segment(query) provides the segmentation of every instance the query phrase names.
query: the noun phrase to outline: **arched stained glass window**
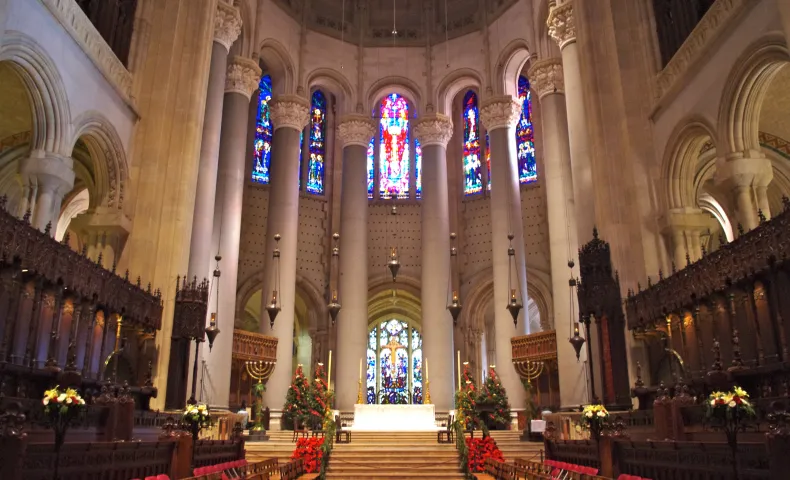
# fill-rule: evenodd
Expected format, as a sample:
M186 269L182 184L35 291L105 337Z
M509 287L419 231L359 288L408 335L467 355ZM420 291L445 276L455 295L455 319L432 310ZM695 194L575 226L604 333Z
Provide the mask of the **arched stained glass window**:
M537 180L537 172L534 143L534 135L533 126L531 120L531 99L530 84L526 77L520 76L518 80L518 94L522 107L522 112L518 123L516 127L516 138L518 171L520 183L529 183Z
M306 189L308 193L319 194L324 194L324 171L325 149L326 115L326 98L320 90L316 90L312 95L311 108L311 117L309 141L309 157Z
M485 140L486 140L485 147L485 151L487 170L488 185L487 186L488 191L492 190L491 189L491 162L490 141L490 137L487 131L486 133Z
M467 195L475 194L482 191L482 180L480 138L480 128L478 107L476 94L471 90L464 96L463 123L464 121L463 154L464 180L464 193Z
M406 99L396 93L392 93L383 99L380 106L380 128L379 163L380 167L379 180L380 195L382 199L399 198L408 198L409 192L409 108Z
M369 331L367 354L367 374L366 378L367 396L367 403L414 404L423 404L422 347L422 338L420 332L406 321L392 319L380 322Z
M252 180L256 182L265 184L269 183L269 172L271 157L271 152L273 129L270 118L269 107L269 103L272 97L272 91L271 76L265 75L260 79L259 90L259 95L254 146L254 159L252 175Z
M416 198L421 198L422 160L422 153L421 146L419 140L415 140L415 185Z
M373 198L374 188L374 179L375 175L374 162L374 138L371 138L370 142L368 146L367 155L367 167L368 181L367 186L368 198L371 199Z

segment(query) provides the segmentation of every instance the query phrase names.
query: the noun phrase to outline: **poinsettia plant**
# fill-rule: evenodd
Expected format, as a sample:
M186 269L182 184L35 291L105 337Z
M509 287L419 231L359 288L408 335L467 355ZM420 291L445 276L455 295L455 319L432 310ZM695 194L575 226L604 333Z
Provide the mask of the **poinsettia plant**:
M501 451L498 447L495 440L490 435L483 438L466 438L466 443L468 451L467 466L469 472L483 472L486 459L491 458L499 461L504 462L504 457Z
M320 470L324 451L323 447L325 438L313 437L315 438L301 438L297 440L296 448L291 457L292 460L302 459L305 470L305 473L316 473Z

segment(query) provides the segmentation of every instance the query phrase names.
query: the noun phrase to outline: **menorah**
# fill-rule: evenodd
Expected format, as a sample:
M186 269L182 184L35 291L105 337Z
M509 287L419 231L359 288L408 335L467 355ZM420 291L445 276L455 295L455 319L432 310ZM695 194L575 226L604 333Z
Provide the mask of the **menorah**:
M513 361L515 369L522 379L526 380L527 384L525 387L530 398L532 393L531 386L531 381L539 377L543 372L545 365L544 361L533 361L527 360L525 361ZM522 440L529 440L530 426L528 421L521 437ZM528 399L528 404L531 405L531 398Z
M264 383L271 375L276 365L276 361L245 361L245 367L249 376L257 381L254 387L258 403L258 411L256 412L255 425L252 431L258 432L257 439L266 439L265 435L266 431L263 422L263 400L262 395L265 388Z

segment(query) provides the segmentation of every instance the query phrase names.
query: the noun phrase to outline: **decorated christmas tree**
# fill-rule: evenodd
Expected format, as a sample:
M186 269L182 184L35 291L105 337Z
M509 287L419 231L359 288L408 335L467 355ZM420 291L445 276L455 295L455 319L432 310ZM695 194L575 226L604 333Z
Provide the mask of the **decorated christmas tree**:
M506 392L494 368L490 367L483 387L480 392L478 402L481 406L482 411L481 416L487 425L496 429L509 429L511 421L511 411Z
M462 425L465 430L482 428L483 426L477 411L477 401L478 393L475 386L474 381L469 371L469 365L465 362L461 383L461 390L457 392L455 397L456 409L456 418L463 423Z
M303 425L309 420L309 414L312 394L308 379L304 376L301 365L298 365L290 386L287 392L285 404L283 410L283 419L282 421L283 429L294 429L294 423L297 419L301 421Z
M314 425L318 426L323 425L326 420L331 418L331 411L330 407L331 401L331 392L329 392L323 364L319 363L316 368L314 380L310 383L309 410L309 419L310 425Z

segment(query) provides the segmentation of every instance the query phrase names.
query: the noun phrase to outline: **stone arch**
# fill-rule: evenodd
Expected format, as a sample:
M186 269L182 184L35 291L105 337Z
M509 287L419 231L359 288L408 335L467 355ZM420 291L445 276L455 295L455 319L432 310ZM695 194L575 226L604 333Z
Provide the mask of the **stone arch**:
M246 57L250 56L252 52L254 43L255 25L253 12L253 8L250 4L250 0L236 0L235 5L239 10L242 22L241 29L241 34L235 43L239 51L239 55Z
M722 146L726 148L719 151L723 154L754 152L759 156L760 149L759 136L760 113L767 89L777 72L790 61L790 57L784 35L778 32L772 32L751 45L735 62L735 67L726 82L720 102L717 130Z
M335 97L337 110L336 111L338 118L343 115L349 113L354 112L356 108L356 99L354 94L354 90L346 77L336 70L328 68L319 68L310 72L307 76L306 82L308 86L308 90L315 88L320 88L332 93Z
M258 50L260 59L263 63L264 74L269 74L272 79L272 88L273 96L296 93L296 84L294 62L284 45L278 41L272 38L267 38L262 41Z
M447 74L439 83L437 90L436 105L438 112L446 115L452 117L452 105L455 98L460 92L470 89L476 89L479 97L481 93L483 82L481 75L475 70L467 68L461 68Z
M33 129L30 149L40 150L69 156L70 128L71 122L66 91L56 66L40 46L31 38L19 32L11 31L5 34L0 49L0 62L8 62L20 77L25 85L29 96L33 113Z
M518 78L525 66L532 56L531 51L526 40L522 38L518 38L511 41L501 52L497 60L495 75L495 80L493 86L493 94L498 95L508 94L517 97L517 84Z
M90 192L90 208L103 207L122 209L128 177L128 162L119 136L109 120L100 113L95 111L89 111L81 114L75 119L73 128L74 133L71 144L72 151L77 142L81 139L89 151L92 162L94 182L93 188Z
M414 118L422 112L423 98L419 87L413 80L403 77L396 76L380 79L373 83L368 90L366 95L368 108L367 111L372 113L374 117L378 116L378 107L379 103L384 96L394 92L406 98L410 104L410 117Z
M713 126L706 118L699 116L693 116L680 123L672 134L662 162L663 192L666 210L670 209L697 206L696 186L698 174L700 168L699 163L700 152L704 145L709 141L716 145L717 140Z
M419 299L421 292L421 284L419 279L400 273L394 283L392 277L387 275L383 275L375 277L369 280L368 285L368 299L384 291L395 289L405 291ZM342 297L342 292L339 293Z

